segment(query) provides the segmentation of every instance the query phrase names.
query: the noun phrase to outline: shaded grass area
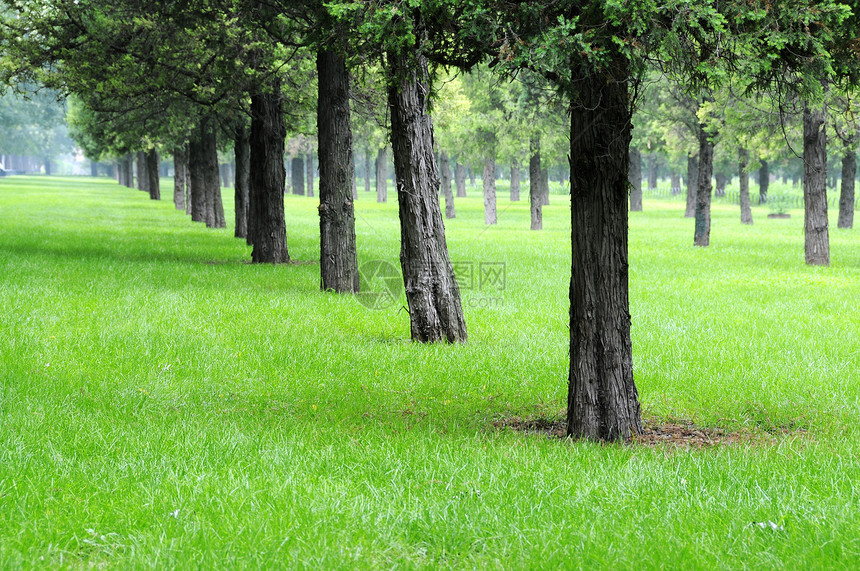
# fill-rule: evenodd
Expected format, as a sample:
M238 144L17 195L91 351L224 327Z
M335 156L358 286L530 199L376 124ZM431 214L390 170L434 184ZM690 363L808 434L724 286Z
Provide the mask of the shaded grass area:
M478 193L457 202L458 218L446 222L451 257L461 268L469 343L459 347L410 344L405 299L375 311L353 299L319 291L318 265L251 266L249 248L229 230L207 230L171 207L107 180L16 177L0 181L0 567L182 568L377 568L728 567L852 568L860 564L860 430L860 326L855 308L860 290L860 250L855 232L831 230L833 268L804 267L801 211L788 220L765 220L766 208L754 208L755 226L743 228L732 205L715 205L711 248L696 249L680 201L646 200L644 213L631 213L630 277L635 369L641 399L648 418L688 421L716 430L800 433L690 451L570 442L500 428L510 418L557 420L566 403L570 203L553 194L542 232L528 231L528 203L509 204L500 185L499 226L486 228ZM360 261L398 261L399 237L396 204L378 205L362 191L356 205ZM285 197L291 256L310 263L318 258L318 221L314 199ZM224 191L228 221L233 206Z

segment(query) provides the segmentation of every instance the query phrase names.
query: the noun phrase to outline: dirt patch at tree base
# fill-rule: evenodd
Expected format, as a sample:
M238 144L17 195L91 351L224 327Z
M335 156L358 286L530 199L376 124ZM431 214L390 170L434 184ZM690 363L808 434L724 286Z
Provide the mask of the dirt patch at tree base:
M757 429L730 430L721 428L702 427L688 421L665 421L654 419L643 419L643 432L632 439L630 445L654 448L665 447L695 449L743 444L760 445L776 444L785 436L806 436L806 431L802 429L782 430L776 432ZM493 426L498 429L505 429L553 438L566 439L566 421L562 419L553 420L547 419L523 419L518 416L494 421Z

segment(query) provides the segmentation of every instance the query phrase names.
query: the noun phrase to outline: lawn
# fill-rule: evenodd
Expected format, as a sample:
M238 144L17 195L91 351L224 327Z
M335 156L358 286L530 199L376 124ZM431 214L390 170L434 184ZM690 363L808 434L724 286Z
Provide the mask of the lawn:
M500 186L498 226L485 227L478 188L457 202L457 219L446 221L449 250L461 274L469 342L458 346L412 344L404 296L375 310L364 299L319 292L319 226L315 199L285 196L289 251L299 265L250 266L250 249L229 230L209 230L173 209L166 180L161 202L102 178L14 177L0 182L0 569L22 568L263 568L700 569L727 568L856 569L860 562L860 230L837 230L831 208L831 268L810 268L803 264L803 212L793 209L789 220L767 220L767 207L754 207L755 226L741 227L737 207L727 201L714 204L710 248L693 248L693 221L683 218L682 198L645 198L645 212L630 214L630 276L635 376L647 422L691 423L746 435L739 443L705 447L599 445L504 428L510 419L560 419L566 403L570 253L568 200L553 194L541 232L528 231L528 202L511 204ZM356 215L360 263L381 260L398 266L399 236L396 201L381 205L361 190ZM224 189L228 221L233 216L229 190Z

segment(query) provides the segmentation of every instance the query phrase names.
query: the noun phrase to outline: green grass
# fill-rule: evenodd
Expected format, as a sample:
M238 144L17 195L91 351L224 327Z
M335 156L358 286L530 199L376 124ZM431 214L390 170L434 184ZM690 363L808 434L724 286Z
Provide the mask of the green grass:
M384 310L370 310L351 297L320 292L317 263L272 267L248 265L249 248L229 230L208 230L162 202L108 180L16 177L0 183L0 569L19 568L489 568L853 569L860 566L860 320L860 240L856 231L831 230L832 268L808 268L803 263L802 211L793 210L790 220L766 220L767 207L754 207L755 226L742 228L735 205L715 204L710 248L692 247L693 228L678 200L645 200L645 212L631 214L630 279L636 380L646 416L691 420L707 426L789 433L774 440L696 450L655 449L565 441L493 428L493 422L508 416L558 418L566 403L569 219L566 197L553 195L540 232L529 232L527 202L510 205L500 185L499 225L486 228L477 191L457 202L457 219L445 222L451 257L463 263L505 263L505 288L474 287L463 293L470 342L460 347L411 344L404 301ZM356 210L360 261L398 259L399 233L395 201L381 206L361 190ZM286 196L289 250L296 260L318 259L318 221L314 199ZM784 527L775 531L750 524L768 520Z

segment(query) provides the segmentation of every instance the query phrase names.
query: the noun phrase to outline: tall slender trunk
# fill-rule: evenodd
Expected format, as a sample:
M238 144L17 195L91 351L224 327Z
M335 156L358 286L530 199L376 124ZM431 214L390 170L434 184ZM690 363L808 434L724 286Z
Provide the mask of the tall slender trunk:
M716 184L715 185L714 195L718 197L724 197L726 194L726 187L728 183L727 177L723 173L719 173L719 172L714 175Z
M186 206L186 202L185 198L188 163L188 159L184 147L177 147L173 149L174 169L174 205L177 210L185 210Z
M855 201L856 153L853 148L854 141L849 141L845 148L842 160L841 187L839 205L838 228L848 229L853 228L853 224Z
M272 76L265 90L251 95L250 159L251 163L249 195L249 228L252 232L252 262L257 263L286 263L290 261L287 245L284 210L285 171L283 159L286 133L280 82L277 76Z
M699 167L699 157L695 155L688 155L687 160L687 174L686 187L687 185L686 202L685 217L695 217L695 211L696 199L698 191Z
M518 160L514 160L511 165L510 188L510 199L512 202L516 202L520 200L520 163Z
M372 159L371 154L369 148L365 150L365 192L371 192L371 177Z
M485 224L490 225L497 223L496 192L495 169L495 161L492 153L485 158L483 172L483 196L484 202Z
M768 191L770 176L768 161L762 160L758 175L759 189L759 204L763 204L767 202Z
M826 136L825 113L823 107L812 110L806 105L803 112L804 146L803 152L804 164L804 200L805 260L808 265L830 265L830 260L826 189Z
M530 209L531 221L530 230L542 230L542 207L543 201L542 197L541 170L540 141L539 136L534 136L530 138L529 185Z
M422 342L465 342L467 337L459 289L448 254L443 221L438 199L439 181L433 157L433 134L432 121L428 113L429 76L426 58L422 55L412 58L390 55L388 98L391 115L391 133L397 183L397 192L401 225L401 262L409 312L412 340Z
M382 147L377 151L376 168L376 182L377 202L382 203L387 202L387 163L386 148Z
M681 192L681 175L677 172L672 172L670 176L670 192L671 196L678 196Z
M705 247L709 245L709 240L711 221L711 200L714 146L713 139L715 133L709 132L706 125L702 123L699 128L699 174L696 197L694 245ZM704 102L709 102L707 97Z
M629 145L631 138L631 117L626 58L614 53L611 71L596 77L581 77L573 82L578 92L571 107L571 147L570 151L572 268L570 287L570 366L567 429L569 435L591 439L626 440L642 431L640 406L633 376L628 286L628 187Z
M136 156L137 186L137 190L148 192L149 190L148 186L149 180L147 175L146 156L146 151L137 151Z
M189 195L191 206L190 212L192 221L201 222L206 222L207 210L207 199L205 175L203 135L206 119L204 118L193 132L189 142Z
M451 174L450 165L448 155L446 151L442 151L440 155L440 170L442 191L445 201L445 219L452 219L456 217L453 192L452 193Z
M292 193L295 195L305 195L305 174L304 161L302 157L297 156L292 158L291 163L291 173Z
M542 205L549 205L549 179L548 168L543 168L541 171L541 175L540 179L542 188L541 197Z
M748 170L749 158L749 153L746 149L741 148L738 153L739 191L739 198L742 224L753 224L753 220L751 210L749 188L749 174Z
M355 293L359 291L359 281L353 196L353 186L355 173L350 122L349 93L349 75L344 57L332 51L319 50L317 54L318 92L317 121L320 179L319 183L320 255L321 289L341 293ZM308 154L308 164L312 166L312 155Z
M206 219L207 226L211 228L226 228L226 221L224 213L221 194L220 171L218 164L216 124L213 116L205 122L206 128L203 133L204 180L207 206Z
M641 158L641 152L636 148L631 146L630 153L630 161L629 174L630 190L629 194L630 198L630 211L643 211L642 179Z
M152 147L146 154L146 175L148 179L147 186L148 192L149 190L150 199L155 200L160 200L160 173L159 169L160 163L160 158L156 149Z
M658 179L658 156L654 153L650 153L647 160L648 172L648 186L649 190L654 191L657 189Z
M459 198L466 197L466 170L464 166L458 162L455 165L455 174L456 196Z
M234 204L235 222L234 237L248 239L250 235L249 226L249 212L250 208L249 201L250 169L250 133L246 125L242 125L235 128L234 140L235 175L234 192Z
M314 197L314 158L312 153L307 153L305 163L307 174L307 197Z
M90 176L93 177L98 177L99 175L99 165L98 163L94 161L90 161Z

